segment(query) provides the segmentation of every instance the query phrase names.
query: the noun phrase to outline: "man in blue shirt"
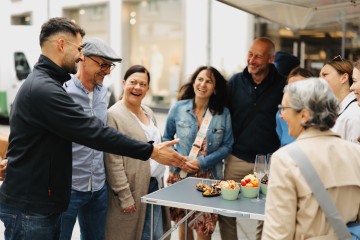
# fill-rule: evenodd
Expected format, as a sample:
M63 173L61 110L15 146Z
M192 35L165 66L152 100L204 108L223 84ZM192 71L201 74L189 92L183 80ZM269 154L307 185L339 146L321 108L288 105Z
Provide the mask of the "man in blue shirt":
M72 143L72 155L73 159L72 178L72 186L70 202L67 211L62 214L60 240L71 239L73 229L77 216L80 226L81 238L89 240L100 240L104 238L104 232L107 208L107 186L105 182L105 171L103 157L103 152L76 143ZM80 62L78 70L75 75L71 75L71 79L64 83L64 88L73 99L77 103L81 105L87 115L97 117L105 124L107 120L107 108L108 104L107 95L107 89L103 84L104 78L115 66L113 62L121 62L121 58L104 42L100 39L96 38L91 38L84 42L83 48L84 60Z

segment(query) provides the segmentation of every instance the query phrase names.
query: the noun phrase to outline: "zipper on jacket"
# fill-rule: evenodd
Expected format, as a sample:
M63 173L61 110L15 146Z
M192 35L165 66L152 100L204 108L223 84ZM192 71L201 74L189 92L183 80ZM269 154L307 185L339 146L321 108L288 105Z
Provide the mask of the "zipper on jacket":
M49 183L48 190L48 195L50 199L52 195L51 180L51 172L52 160L50 160L49 171L49 175L48 180L49 178L48 182L49 181L48 185Z

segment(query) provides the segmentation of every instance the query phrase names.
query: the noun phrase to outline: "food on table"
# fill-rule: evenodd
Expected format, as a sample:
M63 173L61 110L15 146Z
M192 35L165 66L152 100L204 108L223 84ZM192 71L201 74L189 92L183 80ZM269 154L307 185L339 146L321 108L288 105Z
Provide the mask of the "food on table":
M228 200L235 200L239 197L238 196L240 189L240 187L238 183L233 180L228 180L226 181L221 181L220 184L219 184L222 190L221 192L223 199Z
M241 185L244 187L258 187L259 185L259 184L258 180L254 174L249 174L245 176L241 181Z
M206 197L219 196L221 193L220 189L214 188L210 189L212 190L205 190L207 191L203 192L203 196Z
M235 189L240 189L239 185L238 184L238 183L233 180L229 180L225 181L220 181L219 186L221 187L219 188L226 189L232 189L237 190Z
M261 180L262 185L263 184L266 184L267 186L268 182L268 178L267 173Z
M221 190L217 187L217 182L213 183L210 185L206 184L202 182L196 184L196 189L199 191L203 192L202 196L207 197L219 196L221 194Z
M208 190L211 191L212 187L206 184L202 183L200 183L196 184L197 191L198 190L204 192Z

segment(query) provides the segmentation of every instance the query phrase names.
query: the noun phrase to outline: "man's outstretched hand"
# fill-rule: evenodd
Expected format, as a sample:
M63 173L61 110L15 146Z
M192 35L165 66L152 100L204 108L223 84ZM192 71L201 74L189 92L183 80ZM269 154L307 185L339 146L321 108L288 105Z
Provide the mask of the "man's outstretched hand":
M156 145L154 145L154 147L153 151L151 155L151 158L162 164L170 166L183 168L186 164L187 168L191 169L194 171L196 171L200 169L196 166L187 161L187 158L181 155L172 148L171 147L171 146L176 144L180 141L176 138L175 140L163 142Z

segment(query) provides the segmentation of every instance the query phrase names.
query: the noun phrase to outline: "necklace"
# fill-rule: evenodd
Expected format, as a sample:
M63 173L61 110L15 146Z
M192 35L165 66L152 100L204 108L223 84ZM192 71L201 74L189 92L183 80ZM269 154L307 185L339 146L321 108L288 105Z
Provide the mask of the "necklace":
M198 125L198 127L200 127L202 123L206 110L206 109L204 110L194 110L195 117L197 121Z

